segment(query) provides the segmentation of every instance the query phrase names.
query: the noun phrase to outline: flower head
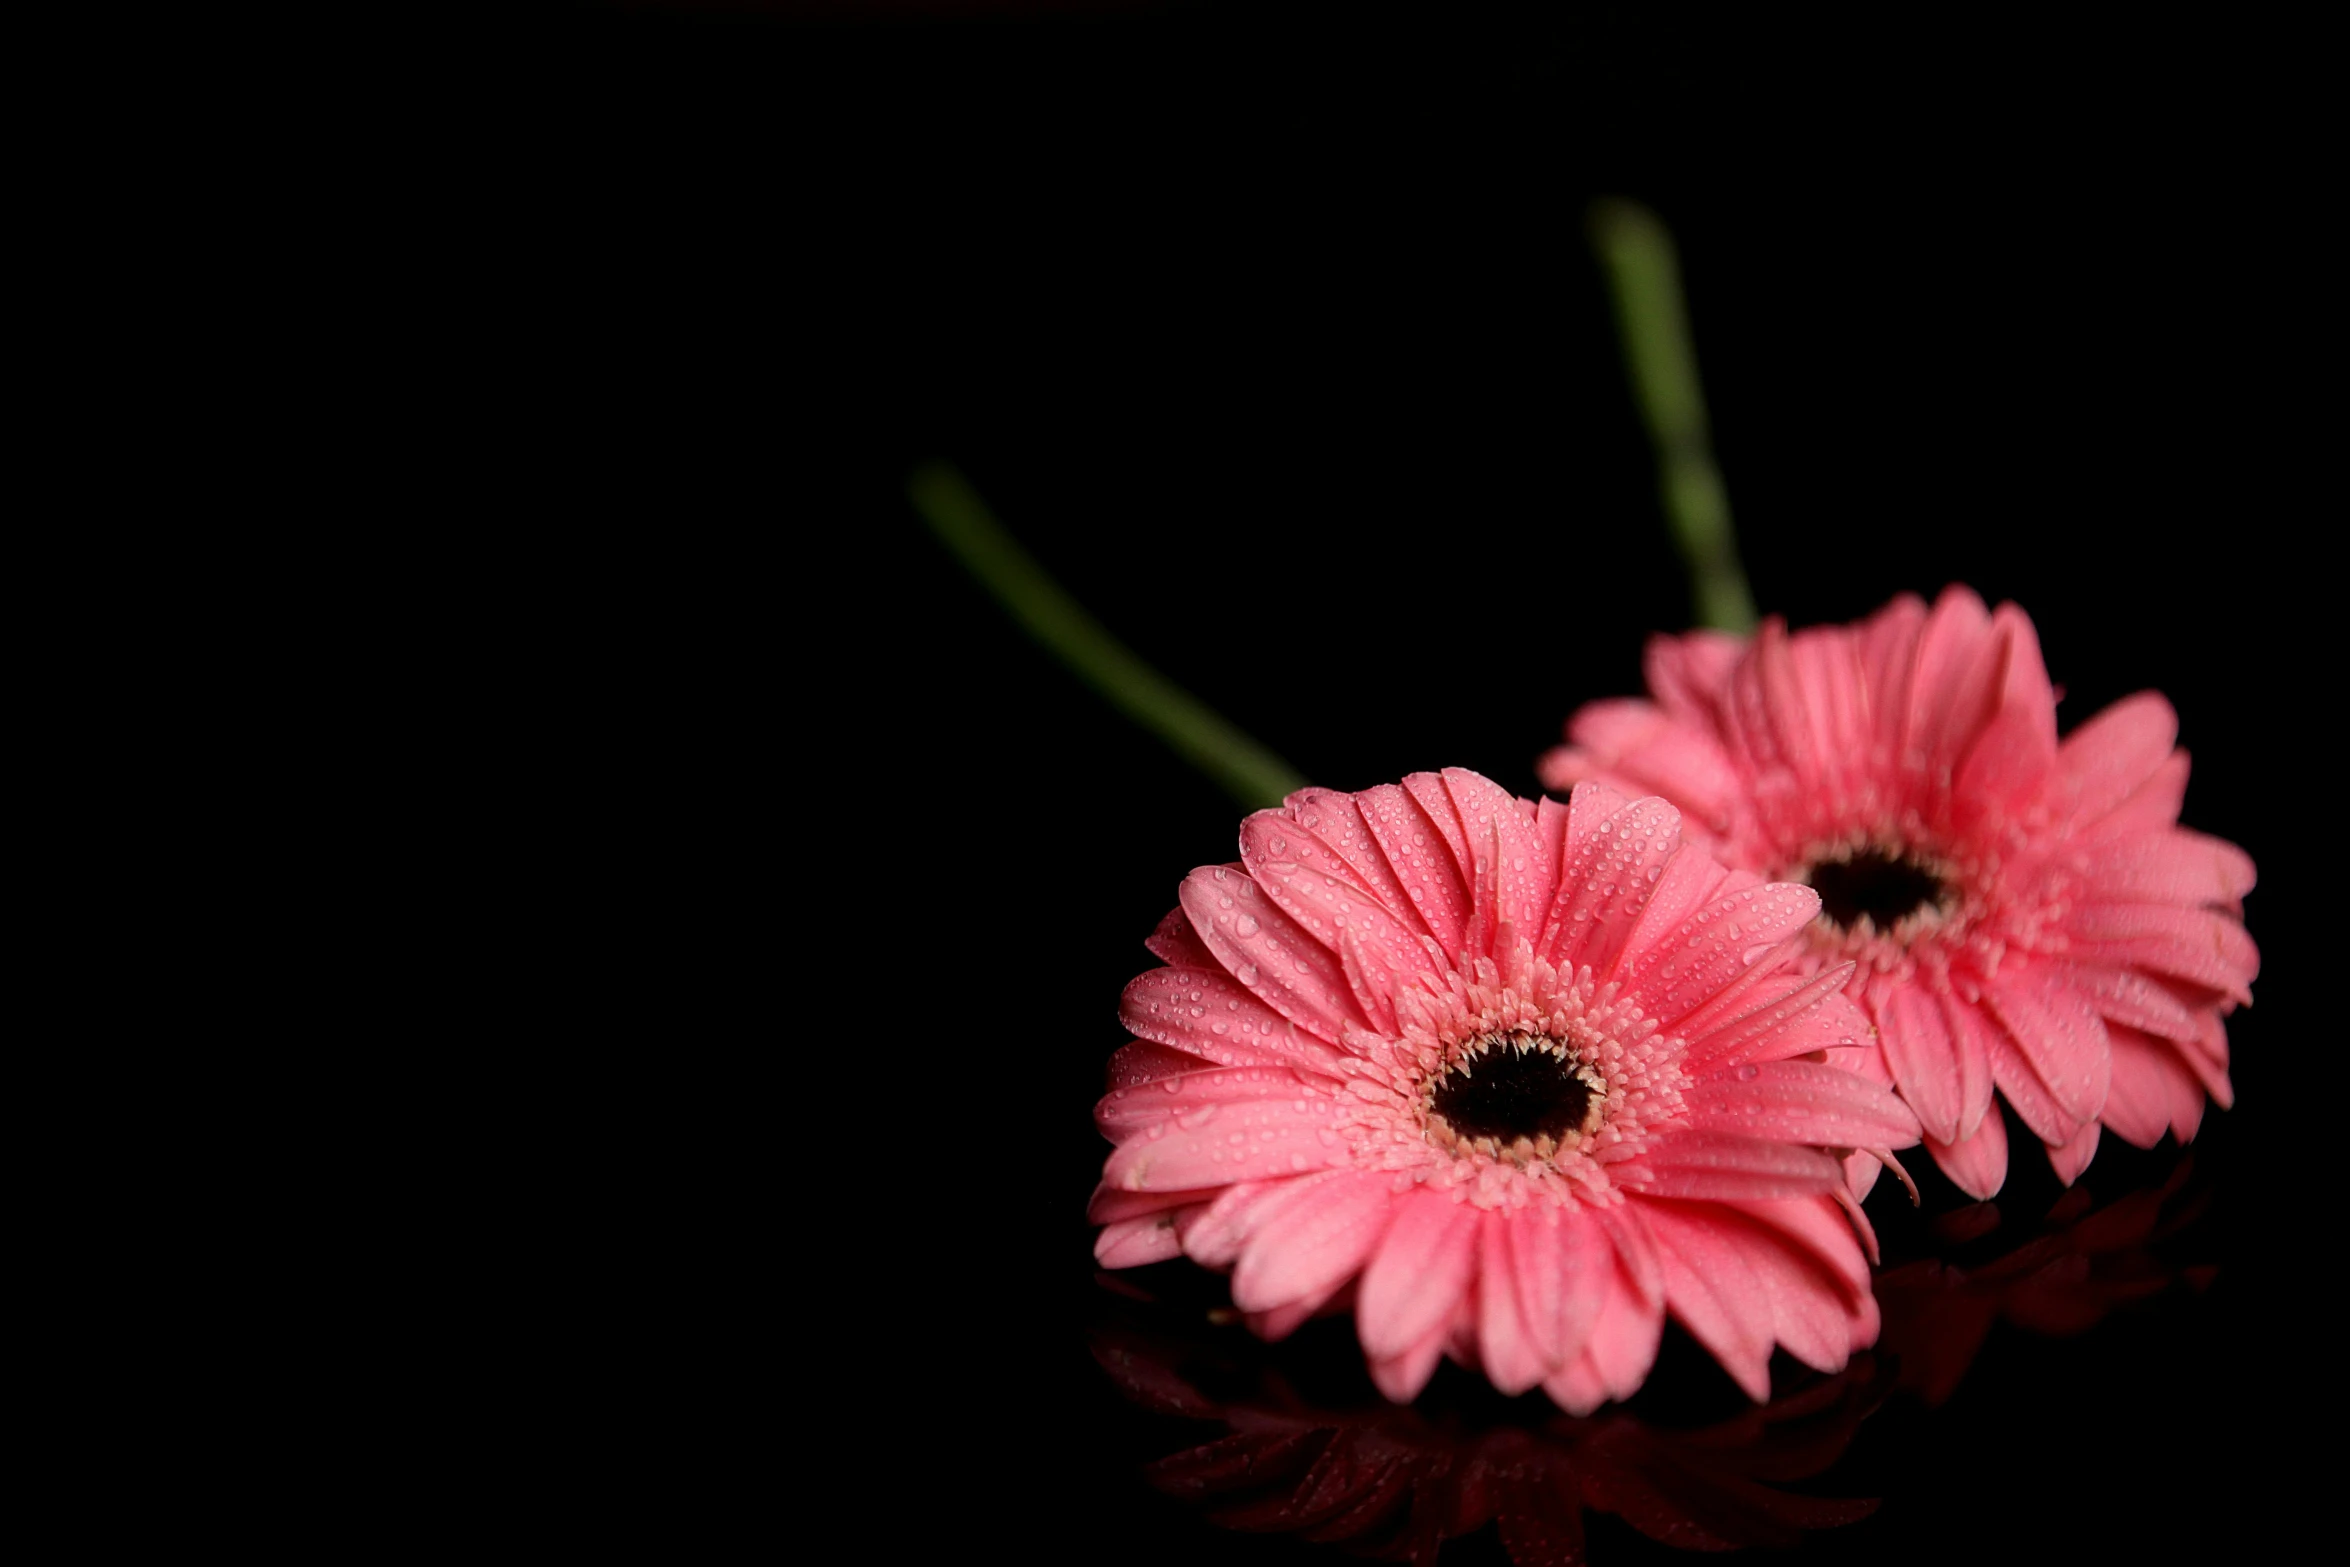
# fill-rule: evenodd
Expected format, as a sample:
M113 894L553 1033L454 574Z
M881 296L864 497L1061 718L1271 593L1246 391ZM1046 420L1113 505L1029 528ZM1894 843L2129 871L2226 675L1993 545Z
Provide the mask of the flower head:
M1995 1088L2039 1138L2068 1184L2093 1157L2102 1124L2136 1145L2195 1134L2206 1097L2230 1103L2224 1016L2249 998L2258 956L2239 919L2254 867L2236 846L2176 826L2188 768L2169 703L2149 692L2118 702L2058 743L2052 690L2030 620L2011 604L1991 612L1966 588L1950 588L1931 608L1906 595L1860 624L1790 633L1774 620L1749 644L1713 632L1654 640L1647 654L1651 699L1591 703L1570 720L1567 744L1542 759L1544 784L1561 791L1593 778L1667 797L1687 812L1690 833L1736 867L1811 884L1823 900L1801 963L1817 971L1857 962L1861 975L1850 991L1878 1030L1861 1069L1896 1086L1917 1112L1936 1162L1967 1192L1986 1198L2003 1184L2008 1146Z
M1351 1297L1375 1381L1392 1399L1412 1398L1446 1352L1512 1393L1537 1385L1578 1414L1635 1390L1648 1372L1668 1308L1760 1400L1773 1343L1828 1371L1877 1332L1861 1235L1837 1154L1914 1143L1916 1120L1889 1091L1825 1058L1859 1053L1868 1025L1840 995L1852 965L1791 973L1820 900L1813 890L1728 871L1682 839L1676 809L1593 785L1566 804L1517 800L1479 775L1454 769L1351 795L1310 788L1243 824L1240 863L1194 871L1149 946L1166 964L1128 985L1120 1016L1136 1039L1117 1054L1096 1120L1115 1144L1092 1208L1104 1264L1124 1267L1180 1254L1231 1272L1234 1302L1267 1338Z

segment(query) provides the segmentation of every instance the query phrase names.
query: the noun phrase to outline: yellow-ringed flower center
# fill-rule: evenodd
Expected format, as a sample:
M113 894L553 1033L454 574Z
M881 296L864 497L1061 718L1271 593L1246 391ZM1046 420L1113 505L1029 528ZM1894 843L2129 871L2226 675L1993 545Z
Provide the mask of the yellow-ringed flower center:
M1572 1147L1598 1126L1606 1100L1606 1080L1561 1041L1523 1032L1479 1036L1454 1052L1427 1085L1422 1102L1429 1141L1458 1157L1473 1152L1522 1166Z
M1934 924L1955 910L1959 899L1949 868L1916 850L1877 844L1832 847L1813 857L1791 877L1809 884L1821 895L1821 917L1841 932L1881 931L1904 936Z

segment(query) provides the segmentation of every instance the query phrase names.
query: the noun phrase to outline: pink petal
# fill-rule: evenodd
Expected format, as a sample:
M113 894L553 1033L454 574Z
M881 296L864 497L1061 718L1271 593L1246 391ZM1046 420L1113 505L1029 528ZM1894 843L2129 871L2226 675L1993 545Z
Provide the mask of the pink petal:
M1450 1331L1449 1323L1440 1321L1418 1340L1392 1356L1372 1356L1367 1365L1374 1384L1384 1396L1396 1403L1409 1403L1424 1388L1441 1356Z
M2033 1066L2037 1078L2074 1123L2094 1120L2103 1105L2109 1082L2110 1054L2104 1022L2088 999L2067 984L2064 970L2042 967L2021 971L2005 970L1985 987L1985 1003Z
M2079 828L2082 841L2093 842L2176 825L2190 770L2190 758L2185 750L2174 750L2136 791L2100 819Z
M1753 1399L1767 1402L1770 1390L1768 1371L1774 1313L1768 1293L1738 1242L1739 1236L1710 1211L1653 1204L1648 1216L1664 1275L1668 1307L1674 1317L1704 1345Z
M1649 1196L1667 1198L1741 1200L1792 1198L1821 1194L1841 1184L1842 1170L1835 1157L1815 1149L1724 1133L1689 1129L1662 1136L1634 1162L1644 1174L1632 1176L1633 1163L1614 1167L1631 1184Z
M1491 885L1491 923L1508 923L1531 937L1549 900L1551 865L1546 863L1532 823L1520 812L1518 800L1490 780L1462 768L1448 768L1440 775L1461 821L1471 851L1473 880L1480 887ZM1473 917L1483 921L1485 911L1473 911Z
M1652 797L1632 804L1600 824L1569 850L1568 861L1560 876L1557 897L1543 926L1542 954L1566 970L1588 964L1603 981L1614 975L1617 957L1679 843L1680 813L1665 801Z
M1697 911L1698 906L1723 888L1729 875L1709 853L1686 842L1667 856L1634 926L1623 938L1621 952L1616 959L1616 972L1634 971L1641 966L1652 949ZM1547 933L1542 951L1546 954L1556 950L1556 939Z
M1519 1312L1516 1264L1511 1245L1511 1230L1521 1224L1540 1225L1540 1220L1524 1210L1514 1214L1490 1211L1483 1213L1478 1243L1476 1336L1479 1360L1488 1379L1504 1394L1514 1395L1533 1387L1557 1367L1548 1360Z
M2100 1124L2093 1121L2084 1126L2070 1141L2060 1146L2051 1146L2048 1150L2051 1163L2063 1184L2070 1187L2093 1158L2100 1139Z
M1773 617L1763 623L1748 655L1732 678L1731 695L1753 754L1760 763L1783 765L1807 782L1816 782L1825 772L1826 735L1820 733L1802 695L1783 620Z
M1184 1206L1204 1206L1222 1195L1222 1189L1214 1188L1192 1191L1136 1193L1101 1183L1096 1187L1087 1209L1088 1223L1107 1224L1143 1216L1160 1214Z
M2203 1088L2191 1071L2184 1077L2173 1076L2166 1079L2171 1099L2171 1125L2174 1136L2182 1146L2192 1141L2198 1131L2206 1102ZM2221 1100L2223 1107L2229 1101Z
M1991 1040L1999 1031L1997 1023L1980 1008L1948 992L1939 995L1944 1021L1956 1049L1960 1091L1960 1113L1956 1131L1960 1140L1972 1135L1988 1112L1993 1100L1995 1086L1990 1064Z
M1220 964L1263 1002L1318 1037L1336 1043L1347 1029L1363 1025L1335 953L1312 937L1243 874L1216 868L1195 869L1182 886L1182 900L1195 928Z
M1954 1144L1941 1144L1928 1137L1925 1146L1943 1172L1964 1191L1981 1201L1994 1197L2003 1185L2008 1161L2008 1143L2003 1117L1995 1111L1984 1115L1973 1133Z
M2001 700L2008 705L2020 704L2043 714L2052 748L2055 741L2055 707L2059 697L2048 676L2036 629L2028 616L2014 603L2003 603L1992 613L1992 629L2006 638L2005 682Z
M2069 1140L2079 1128L2079 1119L2063 1109L2040 1080L2032 1064L2005 1032L1990 1037L1993 1076L1997 1087L2032 1132L2044 1142L2055 1146ZM1986 1124L1994 1118L1987 1114L1984 1119Z
M1605 784L1587 783L1577 785L1570 800L1567 826L1561 859L1561 882L1565 880L1565 868L1575 862L1599 824L1609 820L1632 803L1632 798Z
M1886 1061L1926 1135L1944 1143L1956 1141L1965 1104L1959 1045L1952 1035L1943 1009L1934 995L1919 984L1895 984L1886 991L1875 1010L1880 1039Z
M1841 1295L1849 1303L1856 1303L1872 1293L1871 1274L1861 1241L1843 1212L1833 1200L1812 1199L1792 1202L1743 1203L1732 1205L1748 1219L1775 1232L1782 1243L1796 1250L1810 1266L1817 1267L1838 1285Z
M1635 1285L1620 1251L1616 1265L1601 1271L1600 1302L1592 1313L1582 1350L1543 1384L1547 1394L1571 1414L1583 1415L1610 1399L1628 1398L1637 1390L1655 1361L1663 1323L1662 1279L1653 1298ZM1619 1219L1615 1227L1619 1234L1627 1226L1637 1226L1644 1253L1653 1257L1656 1248L1644 1219Z
M1287 1101L1258 1101L1249 1103L1201 1106L1187 1116L1152 1128L1117 1147L1105 1163L1104 1180L1133 1191L1162 1191L1285 1177L1348 1163L1352 1155L1346 1141L1332 1132L1329 1117L1299 1112Z
M1401 1199L1394 1218L1365 1270L1357 1309L1361 1342L1372 1359L1392 1359L1414 1349L1429 1332L1440 1329L1467 1289L1473 1264L1477 1209L1423 1188Z
M1679 1023L1691 1041L1683 1065L1693 1073L1711 1073L1742 1065L1806 1055L1819 1050L1851 1049L1869 1042L1874 1031L1866 1016L1839 993L1848 982L1855 965L1845 962L1796 984L1794 975L1775 975L1776 984L1757 988L1741 998L1754 1009L1716 1020L1711 1005Z
M1191 1072L1208 1069L1216 1063L1160 1043L1137 1040L1113 1052L1108 1063L1105 1088L1128 1088ZM1248 1064L1273 1064L1269 1058L1262 1063Z
M2200 1028L2197 1016L2168 989L2135 972L2076 964L2069 969L2068 984L2084 995L2109 1023L2117 1023L2180 1041L2194 1040Z
M2151 1148L2165 1130L2173 1131L2181 1145L2191 1140L2200 1123L2206 1090L2181 1051L2174 1045L2126 1027L2109 1027L2114 1052L2113 1087L2102 1117L2106 1125L2137 1146Z
M1342 1280L1323 1291L1301 1297L1266 1311L1243 1313L1251 1332L1268 1343L1278 1342L1294 1333L1297 1328L1320 1313L1346 1289L1351 1280Z
M1399 920L1420 934L1433 934L1389 862L1355 797L1326 789L1309 787L1290 796L1282 811L1343 866L1342 878L1366 889Z
M1987 612L1978 596L1955 584L1938 597L1920 637L1903 733L1901 755L1926 767L1954 766L1996 708L2002 674Z
M2057 750L2053 730L2053 704L2033 705L2011 704L2000 709L1983 728L1958 771L1953 796L1953 817L1964 830L2022 815L2042 798L2056 772Z
M1908 721L1909 697L1914 681L1918 644L1928 616L1923 601L1912 594L1902 594L1862 624L1859 661L1874 742L1888 755L1899 755Z
M1818 743L1831 762L1831 771L1839 771L1868 753L1870 741L1866 693L1859 661L1860 644L1847 628L1819 628L1794 638L1790 649L1805 704L1814 717Z
M2144 904L2084 903L2073 908L2068 923L2074 954L2092 964L2109 967L2134 967L2183 979L2221 993L2243 1005L2251 1000L2249 987L2259 968L2257 949L2236 920L2225 914Z
M1462 949L1462 936L1470 910L1468 887L1438 828L1410 793L1396 785L1382 785L1355 795L1366 822L1398 885L1446 953L1457 955Z
M1520 1316L1540 1355L1555 1369L1579 1355L1617 1265L1615 1246L1606 1232L1578 1213L1553 1210L1543 1214L1526 1213L1511 1229Z
M1245 1181L1226 1188L1204 1207L1190 1206L1179 1211L1177 1230L1187 1256L1211 1268L1228 1268L1236 1262L1241 1246L1270 1215L1303 1195L1306 1189L1297 1179Z
M1260 812L1249 819L1242 832L1243 859L1256 883L1301 929L1344 960L1341 937L1350 933L1360 945L1361 982L1349 984L1349 994L1376 1029L1389 1034L1396 1028L1391 999L1395 991L1431 963L1421 936L1345 876L1343 865L1295 825L1276 813Z
M2099 847L2083 876L2088 901L2103 903L2155 903L2187 906L2209 904L2240 912L2242 897L2254 887L2255 873L2250 857L2233 844L2186 829L2170 828L2132 835Z
M1281 1065L1205 1069L1154 1080L1146 1084L1111 1089L1095 1106L1096 1126L1113 1141L1124 1142L1151 1126L1170 1121L1198 1124L1205 1107L1230 1107L1264 1101L1284 1101L1286 1115L1318 1115L1321 1126L1331 1125L1339 1086L1334 1081Z
M1188 916L1178 906L1164 916L1152 936L1143 943L1148 951L1172 967L1214 967L1214 960L1191 927Z
M1855 1347L1871 1342L1878 1330L1873 1298L1865 1288L1853 1293L1825 1259L1777 1229L1750 1223L1747 1237L1724 1236L1750 1268L1770 1308L1771 1336L1800 1362L1826 1374L1841 1370ZM1832 1203L1781 1205L1824 1213ZM1836 1227L1845 1231L1847 1249L1858 1256L1840 1219Z
M1801 930L1819 912L1819 895L1808 887L1785 883L1758 884L1715 897L1647 952L1630 972L1628 988L1668 1028L1715 998L1767 956L1774 945Z
M1847 1187L1854 1199L1866 1199L1885 1166L1871 1154L1861 1151L1847 1155L1843 1160Z
M1745 1067L1701 1079L1685 1091L1686 1121L1691 1128L1822 1147L1851 1148L1909 1146L1919 1141L1918 1121L1909 1107L1887 1090L1850 1071L1795 1059Z
M1650 701L1633 697L1593 701L1576 710L1566 731L1574 749L1589 755L1597 768L1617 766L1625 757L1636 753L1673 722L1665 713ZM1580 778L1562 779L1569 789Z
M1302 1034L1219 967L1214 969L1165 968L1147 971L1128 984L1121 998L1119 1022L1134 1035L1219 1064L1237 1066L1293 1062L1336 1074L1339 1055L1330 1045Z
M1093 1255L1103 1267L1114 1269L1139 1266L1171 1259L1182 1254L1172 1213L1121 1220L1107 1225L1096 1239Z
M2172 753L2177 731L2176 713L2160 694L2146 692L2118 701L2087 721L2064 740L2059 752L2060 785L2074 820L2087 823L2102 818L2138 790Z
M2233 1106L2233 1093L2226 1069L2228 1054L2225 1028L2216 1012L2207 1010L2196 1015L2197 1031L2193 1038L2183 1043L2179 1056L2194 1073L2214 1102L2224 1109Z
M2127 1027L2109 1026L2112 1066L2111 1085L2100 1120L2125 1141L2139 1148L2152 1148L2170 1127L2172 1098L2166 1078L2173 1072L2185 1077L2185 1068L2171 1059L2169 1051L2152 1038Z
M1702 630L1679 636L1653 636L1644 648L1644 673L1647 684L1667 710L1681 715L1710 709L1727 684L1747 645L1745 639L1718 631Z
M1456 870L1465 887L1473 881L1474 859L1466 828L1440 774L1432 772L1419 772L1406 775L1402 782L1403 789L1419 807L1450 853Z
M1344 1169L1301 1181L1302 1195L1268 1216L1243 1244L1231 1287L1234 1305L1246 1313L1268 1311L1304 1298L1325 1300L1357 1272L1384 1232L1393 1205L1384 1176Z

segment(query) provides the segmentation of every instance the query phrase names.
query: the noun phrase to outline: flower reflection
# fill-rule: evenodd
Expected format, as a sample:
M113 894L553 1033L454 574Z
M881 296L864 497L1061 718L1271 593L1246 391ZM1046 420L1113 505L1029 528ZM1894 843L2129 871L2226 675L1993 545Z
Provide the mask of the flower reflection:
M2049 1209L2036 1232L2021 1240L1993 1203L1979 1203L1939 1217L1933 1224L1938 1254L1886 1269L1874 1281L1885 1324L1880 1345L1898 1360L1898 1384L1932 1408L1950 1398L1996 1322L2003 1319L2029 1333L2060 1338L2087 1331L2119 1306L2155 1295L2181 1283L2200 1290L2214 1274L2208 1266L2180 1266L2161 1255L2157 1247L2202 1216L2210 1195L2193 1177L2192 1157L2182 1159L2159 1187L2139 1189L2100 1207L2086 1187L2071 1188Z
M1598 1418L1577 1418L1540 1408L1513 1419L1513 1405L1489 1398L1482 1409L1439 1398L1399 1408L1367 1387L1334 1403L1309 1398L1283 1369L1283 1353L1213 1330L1174 1334L1129 1315L1094 1334L1095 1356L1131 1399L1159 1413L1222 1423L1226 1434L1147 1465L1146 1476L1161 1491L1191 1503L1224 1529L1291 1534L1381 1559L1432 1562L1443 1543L1491 1525L1518 1567L1582 1561L1586 1511L1614 1514L1651 1539L1694 1551L1797 1543L1807 1532L1849 1524L1875 1510L1874 1500L1821 1498L1778 1488L1828 1468L1881 1397L1884 1383L1868 1355L1769 1404L1694 1430L1665 1429L1615 1407Z
M1831 1473L1865 1419L1898 1389L1935 1408L1948 1398L1999 1320L2030 1333L2067 1336L2087 1330L2118 1307L2185 1283L2200 1288L2212 1271L2166 1261L2161 1245L2203 1213L2207 1197L2182 1159L2163 1183L2099 1206L2086 1188L2072 1188L2029 1230L1982 1202L1920 1226L1934 1254L1886 1269L1875 1282L1885 1324L1877 1350L1829 1377L1780 1361L1782 1396L1715 1422L1657 1418L1677 1394L1669 1385L1593 1418L1574 1418L1534 1401L1505 1399L1463 1378L1440 1384L1415 1405L1397 1407L1376 1394L1338 1332L1267 1346L1241 1333L1230 1314L1153 1299L1133 1275L1101 1276L1110 1306L1092 1334L1093 1355L1130 1401L1153 1413L1222 1427L1145 1466L1148 1482L1229 1530L1290 1535L1374 1558L1432 1563L1445 1542L1488 1528L1516 1567L1583 1561L1587 1515L1608 1513L1653 1541L1688 1550L1783 1547L1871 1515L1880 1500L1805 1494L1839 1489Z

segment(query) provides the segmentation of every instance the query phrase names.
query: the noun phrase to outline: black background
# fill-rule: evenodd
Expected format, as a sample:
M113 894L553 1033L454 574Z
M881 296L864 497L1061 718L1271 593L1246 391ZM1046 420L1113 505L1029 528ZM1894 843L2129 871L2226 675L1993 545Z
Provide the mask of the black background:
M1295 1559L1328 1549L1222 1533L1141 1483L1134 1466L1214 1434L1130 1411L1086 1352L1100 1307L1081 1209L1106 1149L1088 1123L1122 988L1187 869L1232 858L1239 810L1040 654L925 535L902 498L905 472L933 455L959 463L1011 529L1136 650L1324 784L1351 789L1456 764L1531 794L1533 761L1579 702L1638 690L1641 639L1688 619L1580 215L1602 193L1648 201L1677 233L1716 437L1758 603L1799 623L1855 619L1897 592L1964 581L2035 616L2068 726L2136 689L2167 692L2197 761L2184 819L2254 854L2259 1005L2233 1022L2240 1108L2210 1118L2196 1156L2216 1206L2174 1249L2220 1271L2060 1344L2001 1330L1953 1402L1931 1415L1897 1397L1812 1492L1887 1497L1878 1517L1806 1544L1820 1558L2076 1560L2085 1552L2261 1546L2313 1506L2303 1454L2334 1419L2325 1270L2336 1251L2325 1092L2340 1031L2317 1021L2335 665L2315 652L2318 415L2304 365L2323 360L2305 39L2230 32L2067 33L1948 11L1900 27L1606 8L832 7L820 15L749 6L572 8L489 75L511 117L479 167L488 337L477 437L515 458L508 498L560 539L544 592L599 648L598 691L668 781L682 858L722 889L704 969L752 985L755 1022L725 1029L724 1115L759 1125L733 1289L773 1310L757 1357L711 1362L714 1403L744 1445L707 1488L797 1539L814 1518L859 1529L878 1558L1001 1550L1155 1561ZM2057 1192L2026 1143L2001 1206L2026 1227ZM2106 1196L2171 1168L2109 1142L2084 1182ZM1667 1554L1595 1525L1595 1561ZM1666 1367L1701 1405L1710 1372L1681 1346ZM1913 1248L1925 1231L1883 1191L1870 1208ZM1928 1178L1927 1215L1961 1199Z

